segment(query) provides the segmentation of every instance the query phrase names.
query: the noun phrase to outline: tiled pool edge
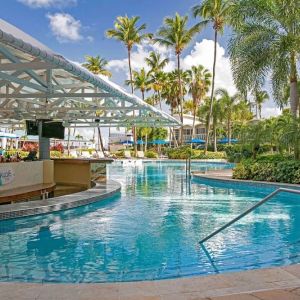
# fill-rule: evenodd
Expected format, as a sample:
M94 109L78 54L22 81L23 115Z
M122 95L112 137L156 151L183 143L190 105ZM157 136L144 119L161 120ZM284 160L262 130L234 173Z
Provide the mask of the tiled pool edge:
M201 179L211 181L215 181L227 183L237 183L245 185L246 184L256 186L267 186L277 188L283 188L300 189L300 185L298 184L292 184L276 182L258 181L248 180L236 179L220 175L208 174L193 172L192 174L193 178L197 179ZM222 171L218 170L219 174L220 173Z
M89 300L175 300L198 300L203 299L210 300L223 299L222 297L227 300L232 299L278 299L282 300L289 299L299 299L296 294L291 298L284 297L291 291L300 289L300 265L290 265L292 266L270 268L266 269L252 270L214 275L189 277L176 279L117 283L94 283L72 284L38 283L0 282L0 299L10 299L27 300L31 299L42 300L56 299ZM263 293L270 293L275 297L263 298L258 297ZM254 298L248 297L243 297L243 295L254 295Z
M111 180L107 180L106 182L100 183L97 182L94 187L85 191L67 195L51 198L45 200L41 200L17 203L4 205L0 206L0 220L4 220L37 215L60 211L61 210L65 210L81 206L102 200L110 197L117 194L121 191L121 186L118 182Z

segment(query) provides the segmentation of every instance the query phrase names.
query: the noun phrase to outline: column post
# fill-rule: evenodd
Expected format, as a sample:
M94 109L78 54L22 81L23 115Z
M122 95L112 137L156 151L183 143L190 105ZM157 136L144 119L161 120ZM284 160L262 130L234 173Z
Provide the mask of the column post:
M39 130L39 159L42 160L49 160L50 158L50 139L48 138L42 137L42 130L43 120L38 120Z

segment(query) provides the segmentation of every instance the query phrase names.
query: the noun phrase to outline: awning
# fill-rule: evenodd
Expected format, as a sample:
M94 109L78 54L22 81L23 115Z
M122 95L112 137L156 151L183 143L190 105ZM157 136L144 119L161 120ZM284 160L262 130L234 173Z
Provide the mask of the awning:
M1 59L0 70L0 126L21 124L25 120L50 119L63 121L65 127L93 127L97 126L108 127L150 126L154 127L179 125L178 121L169 115L149 105L136 96L129 93L107 79L93 74L79 65L54 52L27 34L8 23L0 19L0 55Z

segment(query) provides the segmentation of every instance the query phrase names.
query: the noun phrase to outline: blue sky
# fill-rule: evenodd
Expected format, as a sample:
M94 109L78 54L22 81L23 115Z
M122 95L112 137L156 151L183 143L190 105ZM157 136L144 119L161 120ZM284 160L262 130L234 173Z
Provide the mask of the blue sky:
M82 61L85 54L95 55L100 54L107 59L115 59L124 56L125 51L119 42L105 38L105 31L113 26L113 22L117 16L126 14L130 16L137 15L141 17L141 22L146 23L147 27L150 32L156 32L161 25L164 17L174 15L176 11L182 14L189 14L192 25L196 21L191 15L191 7L198 3L194 0L113 0L36 0L3 0L6 4L1 6L1 17L11 23L33 36L54 50L75 61ZM80 34L83 38L78 41L68 41L60 42L53 34L49 25L49 17L46 16L58 14L69 14L76 20L80 22ZM196 38L199 40L212 37L212 29L208 28ZM225 37L221 38L220 42L224 47L227 36L225 32ZM88 36L93 38L92 43L86 39Z

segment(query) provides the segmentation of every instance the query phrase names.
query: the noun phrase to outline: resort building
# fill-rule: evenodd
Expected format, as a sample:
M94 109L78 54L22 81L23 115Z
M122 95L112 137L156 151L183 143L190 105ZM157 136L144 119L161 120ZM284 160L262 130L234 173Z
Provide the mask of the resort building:
M205 140L206 134L205 124L202 122L197 118L196 117L195 124L195 132L194 137L192 137L193 125L193 117L192 115L184 114L183 119L183 141L184 143L188 142L192 140L192 138L197 139ZM176 128L175 127L174 134L175 132L175 137L179 142L180 138L181 128L180 127ZM172 142L173 145L174 143L174 139L172 134L170 134L170 138ZM180 116L178 115L173 116L179 121L180 121Z

